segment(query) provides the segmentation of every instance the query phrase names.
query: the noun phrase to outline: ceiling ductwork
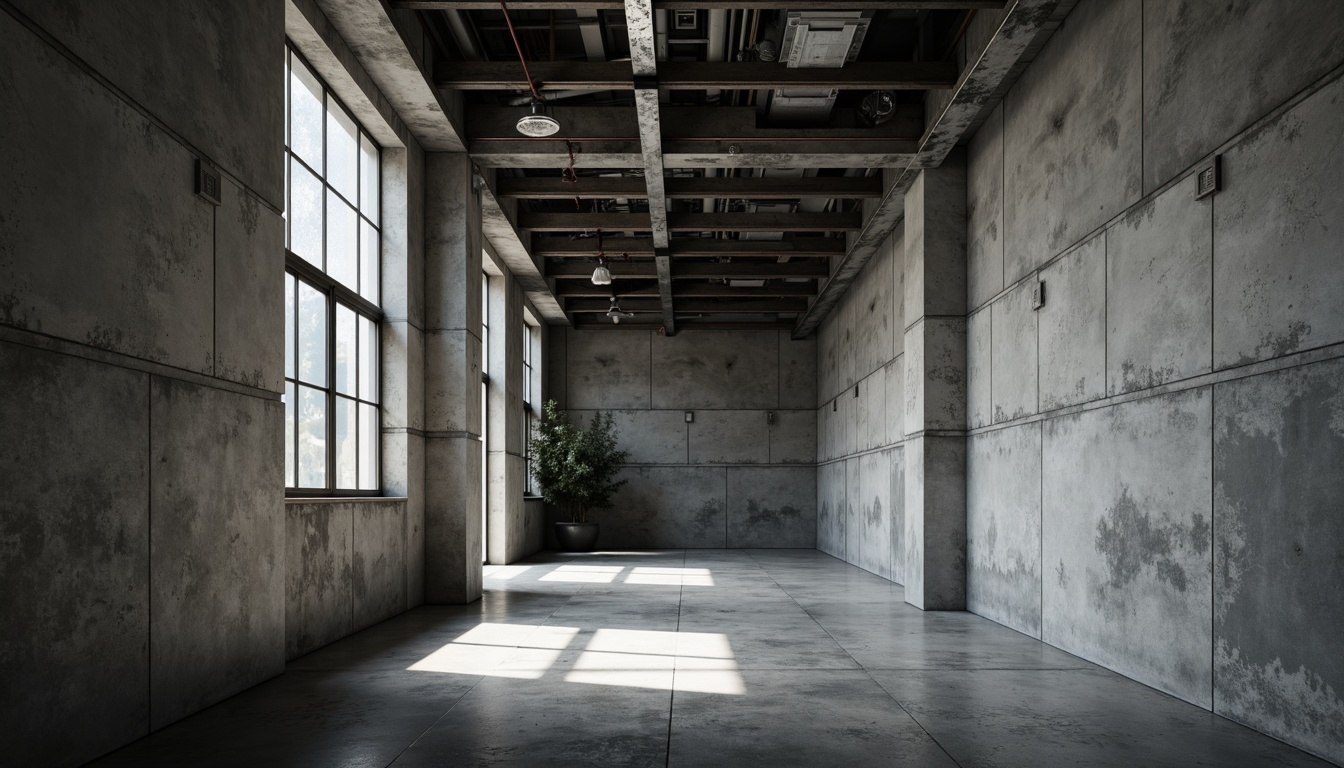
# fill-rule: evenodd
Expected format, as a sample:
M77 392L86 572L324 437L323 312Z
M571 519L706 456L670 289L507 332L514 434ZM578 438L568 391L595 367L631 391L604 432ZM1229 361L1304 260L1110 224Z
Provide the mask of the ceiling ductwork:
M838 69L856 60L873 18L873 11L790 11L782 17L783 25L780 31L779 58L789 69ZM813 89L776 89L771 92L767 109L768 124L775 125L823 124L829 119L840 91L832 88ZM757 47L762 51L766 39Z

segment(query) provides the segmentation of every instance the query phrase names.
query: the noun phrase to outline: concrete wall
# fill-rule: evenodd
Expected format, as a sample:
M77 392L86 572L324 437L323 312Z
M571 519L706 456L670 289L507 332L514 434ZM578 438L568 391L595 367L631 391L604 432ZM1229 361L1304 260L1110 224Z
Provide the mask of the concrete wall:
M1344 668L1338 639L1344 630L1344 519L1338 513L1344 462L1344 261L1344 158L1338 139L1344 129L1344 3L1158 2L1091 0L1079 4L970 143L968 159L968 604L971 610L1338 762L1344 762ZM1222 156L1223 192L1196 201L1194 167L1213 152ZM1046 285L1045 307L1033 311L1030 298L1037 280Z
M905 499L906 468L905 389L905 231L899 227L880 247L832 313L823 322L817 335L817 406L818 448L817 502L817 549L899 583L905 583L906 540Z
M408 557L409 543L414 541L414 521L408 515L406 499L290 499L285 502L285 545L286 549L285 586L285 658L290 660L407 610L410 597L408 572L416 567L415 561Z
M283 5L272 0L218 5L163 2L137 6L20 1L0 7L0 90L5 94L6 117L0 123L0 419L5 437L0 452L0 643L0 752L15 765L76 765L282 671L285 648L282 375L283 168L281 162ZM202 157L225 173L219 208L194 195L194 164Z
M630 482L616 497L614 509L592 514L603 525L601 547L608 548L700 547L813 547L816 543L816 481L815 342L790 340L788 331L685 331L671 338L644 331L578 331L556 327L551 329L546 365L550 396L580 420L587 421L596 410L610 411L630 458L620 477ZM686 410L695 414L692 424L684 421Z

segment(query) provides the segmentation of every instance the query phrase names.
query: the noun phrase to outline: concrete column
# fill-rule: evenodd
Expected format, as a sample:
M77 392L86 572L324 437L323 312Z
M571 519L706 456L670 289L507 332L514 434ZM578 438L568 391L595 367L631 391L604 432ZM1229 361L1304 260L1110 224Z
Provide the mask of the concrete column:
M382 158L382 306L385 314L382 326L382 486L388 495L407 497L406 540L406 592L408 609L424 601L424 318L424 216L424 153L413 141L407 149L384 148Z
M923 171L905 196L905 299L904 306L906 479L905 486L906 602L926 610L964 610L966 603L966 531L965 474L966 374L966 191L964 154L953 152L940 168Z
M426 155L425 202L425 315L424 348L425 370L425 602L433 604L461 604L480 599L482 587L481 473L481 287L482 265L481 215L469 156L459 153L430 153Z
M487 402L488 420L487 486L489 515L487 526L487 555L490 564L505 564L518 558L523 550L523 472L522 351L522 291L511 274L503 270L501 276L491 278L489 373L491 381Z

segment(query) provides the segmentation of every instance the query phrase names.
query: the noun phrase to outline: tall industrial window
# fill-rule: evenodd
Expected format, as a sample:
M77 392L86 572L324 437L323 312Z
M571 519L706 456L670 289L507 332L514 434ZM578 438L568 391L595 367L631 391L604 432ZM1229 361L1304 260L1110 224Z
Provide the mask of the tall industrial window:
M490 413L489 409L490 397L490 276L482 271L481 276L481 562L485 562L487 549L486 527L490 519Z
M533 425L533 405L536 401L533 389L533 352L532 347L535 329L524 321L522 325L523 338L522 343L523 371L522 393L524 417L524 456L525 460L524 485L524 493L531 493L533 486L530 447L530 441Z
M378 491L380 484L379 443L380 419L379 405L380 241L379 227L380 155L378 147L294 50L287 48L285 146L286 188L286 380L284 400L286 412L286 488L291 495L351 495Z

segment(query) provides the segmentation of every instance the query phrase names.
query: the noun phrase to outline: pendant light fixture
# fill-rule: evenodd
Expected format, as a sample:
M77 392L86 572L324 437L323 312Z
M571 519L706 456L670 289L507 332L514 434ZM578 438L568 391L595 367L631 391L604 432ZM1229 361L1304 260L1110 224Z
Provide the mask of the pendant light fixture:
M501 0L500 5L503 14L532 95L530 113L517 120L516 129L525 136L539 138L553 135L560 131L560 123L547 112L544 101L535 81L531 78L526 59L509 15L506 3Z
M610 285L612 282L612 276L606 260L603 245L603 234L600 228L597 231L597 251L596 256L598 264L591 278L592 283L596 285ZM576 197L576 206L579 200Z
M619 324L620 320L624 318L626 319L635 317L634 313L624 311L619 307L617 298L613 295L610 300L611 306L605 316L611 318L614 324Z
M592 283L596 285L610 285L612 282L612 276L606 262L605 258L599 257L598 264L591 278Z

